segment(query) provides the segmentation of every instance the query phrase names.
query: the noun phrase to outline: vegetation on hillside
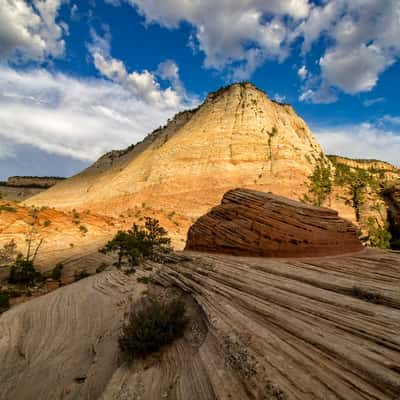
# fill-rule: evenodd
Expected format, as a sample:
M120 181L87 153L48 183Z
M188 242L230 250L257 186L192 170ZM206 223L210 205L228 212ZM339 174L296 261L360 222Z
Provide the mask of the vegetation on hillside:
M146 258L156 260L162 259L162 255L171 251L171 241L166 230L159 225L159 221L150 217L146 217L144 227L135 223L129 231L118 231L114 238L98 251L104 254L111 253L116 253L118 258L116 264L118 268L121 268L123 262L126 261L132 266L138 265L141 260Z
M368 206L371 211L375 211L382 221L386 221L382 211L380 201L384 199L385 193L384 188L386 183L384 170L378 170L375 168L368 168L368 169L353 167L340 162L340 159L334 156L329 157L330 162L325 159L322 154L315 164L314 172L309 176L309 191L308 195L304 196L304 201L319 206L323 205L326 200L332 192L333 185L339 186L346 189L349 198L347 201L354 209L356 219L367 232L366 242L373 247L389 248L391 237L389 226L387 222L382 222L376 218L369 217L367 220L361 220L361 210L366 206L367 194L370 194L377 199L374 203Z
M160 302L156 300L152 300L143 303L138 310L132 310L127 323L123 327L119 342L120 349L128 359L133 359L137 357L144 357L153 352L157 351L163 346L172 342L183 335L187 323L185 303L180 300L173 300L169 302Z
M326 161L322 152L315 165L313 173L309 177L309 195L304 196L304 200L317 206L321 206L330 194L332 190L332 173L330 163Z

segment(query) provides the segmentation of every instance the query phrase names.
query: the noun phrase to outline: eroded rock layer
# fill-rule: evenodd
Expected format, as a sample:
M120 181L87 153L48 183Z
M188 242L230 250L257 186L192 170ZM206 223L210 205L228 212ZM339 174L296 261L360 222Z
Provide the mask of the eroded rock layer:
M265 193L246 189L236 189L228 192L224 195L221 204L199 219L195 223L189 230L186 249L192 250L240 255L279 257L328 255L348 253L361 250L362 246L357 237L357 229L352 223L339 217L337 212L330 209L311 206L269 193Z
M296 260L292 259L248 258L183 252L163 265L148 262L133 277L118 271L104 272L57 290L45 296L15 307L0 316L0 400L102 399L107 400L140 399L201 400L397 400L400 392L400 293L397 286L400 276L400 255L393 252L376 251L368 249L353 255ZM152 279L168 291L173 286L191 300L188 304L190 323L184 337L156 354L129 364L123 361L118 350L118 336L127 310L148 291L151 299L153 287L136 282L137 274L153 274ZM191 311L191 303L197 305L196 314Z

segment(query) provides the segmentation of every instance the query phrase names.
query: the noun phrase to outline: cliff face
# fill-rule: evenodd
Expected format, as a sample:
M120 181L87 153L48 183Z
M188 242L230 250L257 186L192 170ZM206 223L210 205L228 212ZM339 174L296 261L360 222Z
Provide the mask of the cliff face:
M43 177L21 176L13 176L8 178L8 180L0 183L0 194L2 199L10 201L22 201L39 193L47 189L61 181L65 179L60 177Z
M352 159L345 157L334 155L328 155L327 157L334 162L340 163L348 166L354 168L369 170L377 170L399 174L400 170L394 166L387 162L382 161L378 160L362 159Z
M107 214L114 214L136 204L145 203L153 207L171 210L195 217L205 213L211 207L219 203L222 196L227 190L238 187L252 188L262 191L270 191L297 199L307 191L306 181L322 151L306 124L290 106L273 102L262 92L249 83L234 85L209 95L205 102L197 109L179 114L164 127L154 132L141 143L119 152L111 152L101 158L91 167L74 177L29 200L28 204L75 208L88 207Z

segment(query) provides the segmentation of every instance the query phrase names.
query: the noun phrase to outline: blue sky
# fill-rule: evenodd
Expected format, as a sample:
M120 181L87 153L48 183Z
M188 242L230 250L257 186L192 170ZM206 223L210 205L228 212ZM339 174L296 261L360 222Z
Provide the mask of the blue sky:
M265 91L272 98L292 104L309 125L327 152L362 158L378 158L400 165L400 112L398 98L400 86L400 4L399 0L206 0L91 0L87 1L61 0L0 0L0 179L13 175L71 175L88 165L107 150L124 147L139 140L180 110L197 105L209 92L234 81L249 80Z

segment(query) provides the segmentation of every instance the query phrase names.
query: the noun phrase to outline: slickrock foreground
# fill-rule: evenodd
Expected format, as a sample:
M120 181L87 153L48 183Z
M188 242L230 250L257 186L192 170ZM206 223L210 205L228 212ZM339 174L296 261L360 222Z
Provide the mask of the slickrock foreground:
M337 212L331 209L315 207L272 194L245 189L236 189L228 192L224 195L221 204L213 208L210 212L198 219L189 231L186 249L191 250L241 255L279 257L319 256L348 253L362 250L362 246L357 237L357 229L352 223L339 217Z
M248 258L185 252L172 256L166 265L147 263L146 268L152 267L154 271L140 271L132 277L119 272L104 272L57 290L45 296L15 307L0 317L0 399L24 400L69 399L108 399L245 400L249 399L344 400L396 400L400 393L400 253L367 250L348 256L301 259ZM130 302L134 303L148 290L151 297L153 290L172 290L171 285L184 293L188 303L190 323L185 336L159 353L129 365L122 360L118 351L117 338ZM140 284L136 280L137 274L153 274L154 281L164 287Z

